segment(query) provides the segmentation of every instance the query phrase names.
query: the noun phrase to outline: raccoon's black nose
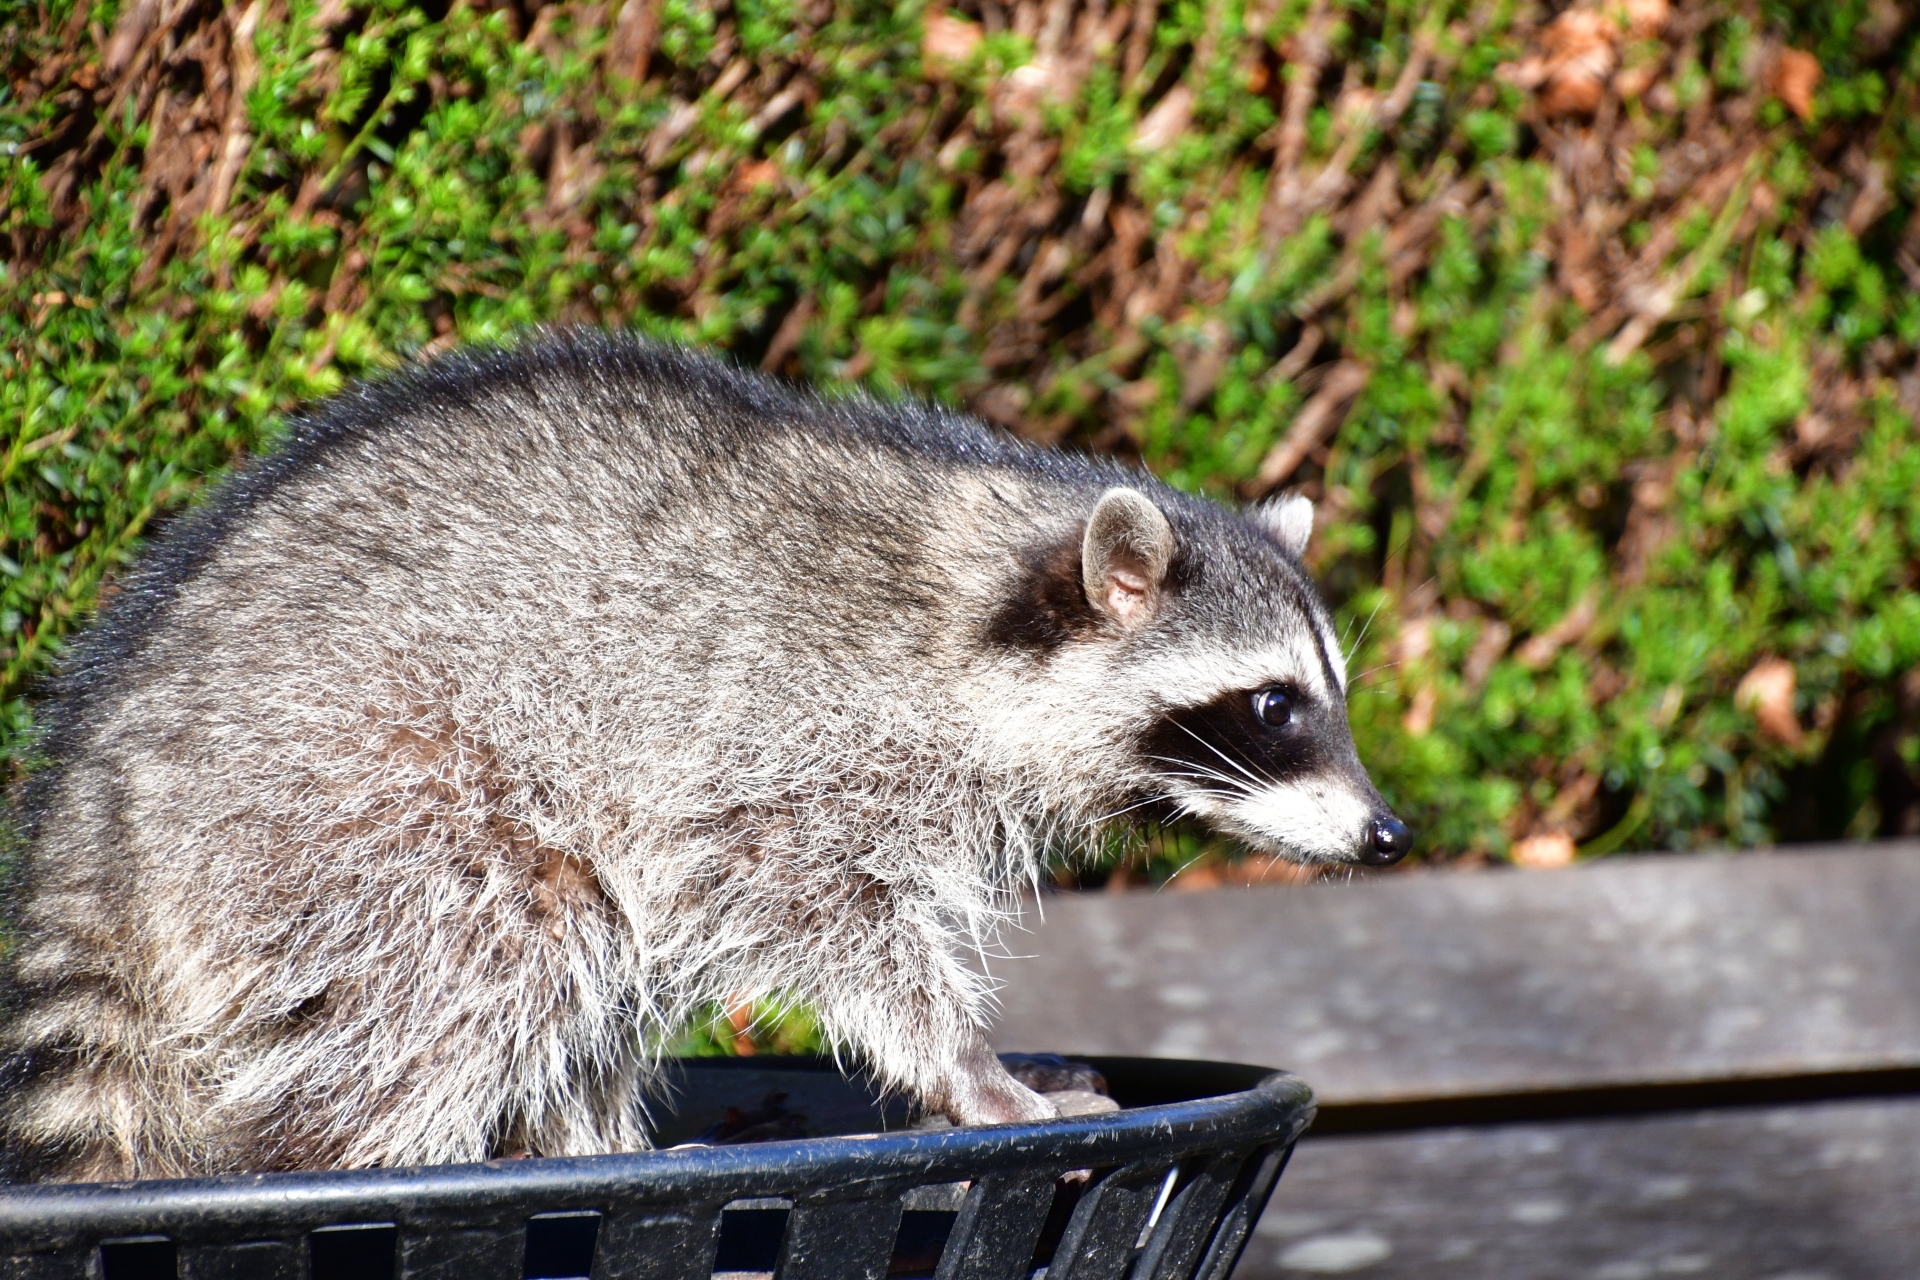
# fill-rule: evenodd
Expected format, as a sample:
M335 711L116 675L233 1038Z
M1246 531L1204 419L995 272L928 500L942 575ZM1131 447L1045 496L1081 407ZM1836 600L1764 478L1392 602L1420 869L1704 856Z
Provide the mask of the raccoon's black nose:
M1363 851L1360 860L1367 865L1384 866L1397 862L1410 850L1412 838L1409 828L1395 817L1387 816L1374 819L1369 825L1367 846Z

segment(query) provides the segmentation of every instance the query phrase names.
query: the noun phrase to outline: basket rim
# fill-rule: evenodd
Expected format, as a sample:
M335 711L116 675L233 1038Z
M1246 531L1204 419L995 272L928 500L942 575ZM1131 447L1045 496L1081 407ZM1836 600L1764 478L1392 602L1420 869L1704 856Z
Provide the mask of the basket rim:
M1233 1092L1040 1122L785 1140L735 1146L706 1146L591 1156L543 1157L436 1166L221 1175L205 1178L0 1186L0 1247L54 1250L83 1242L163 1234L179 1241L230 1240L249 1229L279 1235L345 1225L434 1225L479 1216L621 1210L668 1203L715 1209L744 1195L801 1199L858 1186L863 1194L964 1181L995 1173L1057 1176L1071 1170L1293 1143L1310 1123L1315 1110L1311 1087L1290 1073L1238 1064L1072 1055L1103 1070L1156 1069L1169 1074L1191 1067L1200 1077L1239 1077L1252 1085ZM779 1070L781 1058L767 1055L740 1062ZM791 1070L818 1070L806 1060L789 1060Z

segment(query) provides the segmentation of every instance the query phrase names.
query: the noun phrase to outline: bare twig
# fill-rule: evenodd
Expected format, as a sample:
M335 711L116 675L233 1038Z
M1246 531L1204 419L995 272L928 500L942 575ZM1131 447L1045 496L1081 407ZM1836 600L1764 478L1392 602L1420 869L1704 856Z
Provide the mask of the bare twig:
M1263 495L1287 480L1312 451L1333 434L1344 419L1347 409L1365 387L1370 377L1370 368L1356 361L1341 361L1329 374L1318 391L1299 412L1287 433L1267 454L1256 476L1247 487L1248 497Z
M218 166L215 172L206 208L209 213L219 215L224 213L246 158L251 141L247 126L247 96L258 79L259 66L253 43L263 0L254 0L243 9L225 11L231 25L230 58L231 67L226 116Z

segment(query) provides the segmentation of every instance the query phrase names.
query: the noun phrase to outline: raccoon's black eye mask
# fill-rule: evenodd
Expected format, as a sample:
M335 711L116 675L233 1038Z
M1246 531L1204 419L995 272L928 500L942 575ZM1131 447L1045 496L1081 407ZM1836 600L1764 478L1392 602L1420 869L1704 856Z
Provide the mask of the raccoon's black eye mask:
M1322 709L1314 698L1288 683L1246 692L1225 693L1201 705L1170 710L1145 732L1141 741L1142 754L1165 770L1219 786L1244 791L1289 780L1317 769L1324 763L1323 735L1315 732Z

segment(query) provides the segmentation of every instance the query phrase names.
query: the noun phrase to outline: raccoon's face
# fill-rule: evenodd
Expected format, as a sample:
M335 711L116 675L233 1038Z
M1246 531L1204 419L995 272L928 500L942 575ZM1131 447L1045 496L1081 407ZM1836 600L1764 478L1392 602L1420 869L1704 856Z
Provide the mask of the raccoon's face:
M1077 548L1075 581L1037 564L1034 582L1052 581L1050 601L1031 592L1005 619L1052 628L1057 642L1047 661L1055 683L1071 690L1048 737L1099 737L1112 746L1099 754L1105 766L1127 774L1127 793L1193 815L1261 850L1309 862L1389 865L1407 853L1412 835L1385 804L1356 755L1347 720L1345 663L1327 611L1298 562L1312 526L1312 505L1295 497L1255 510L1248 521L1184 521L1179 537L1165 514L1137 489L1114 488L1099 499Z
M1139 749L1167 798L1177 807L1254 846L1309 861L1349 861L1378 866L1398 861L1411 845L1411 834L1386 806L1356 757L1347 725L1344 697L1329 685L1284 678L1252 689L1230 688L1202 702L1167 708L1140 737Z

